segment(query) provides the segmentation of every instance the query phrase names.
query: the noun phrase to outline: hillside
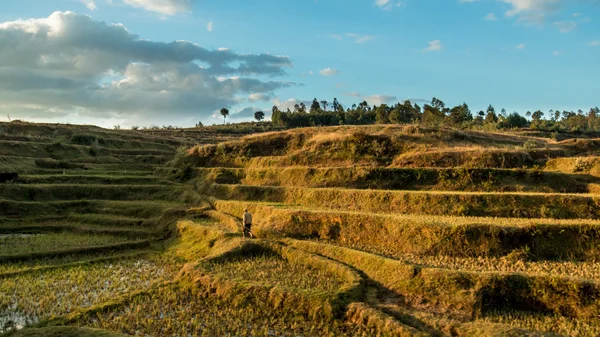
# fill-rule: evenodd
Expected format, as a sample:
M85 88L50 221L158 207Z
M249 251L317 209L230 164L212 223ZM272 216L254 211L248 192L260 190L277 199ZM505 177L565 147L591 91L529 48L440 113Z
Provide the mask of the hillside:
M19 172L19 181L0 186L0 332L10 336L101 335L186 336L190 335L375 336L588 336L600 334L600 254L599 163L600 139L557 140L517 133L490 133L404 126L368 126L305 128L243 136L211 130L169 130L123 131L84 126L13 123L0 125L0 172ZM242 239L239 224L245 207L254 214L253 231L260 239Z
M249 136L239 140L205 146L196 146L177 156L173 164L177 170L193 168L197 191L214 197L215 218L240 217L244 208L249 208L256 218L255 231L260 237L283 241L289 246L326 257L360 271L365 283L364 297L357 297L382 317L429 335L524 335L526 330L573 336L598 335L600 330L597 319L600 287L598 274L599 212L597 194L600 174L597 157L600 141L593 139L555 140L508 133L489 133L403 126L368 126L299 129L276 133Z

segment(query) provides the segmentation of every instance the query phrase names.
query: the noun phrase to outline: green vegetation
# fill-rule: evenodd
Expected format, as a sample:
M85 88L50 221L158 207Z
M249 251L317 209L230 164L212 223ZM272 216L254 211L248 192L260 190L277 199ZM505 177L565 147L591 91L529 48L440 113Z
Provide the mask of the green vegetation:
M98 246L108 244L114 244L128 241L128 238L110 235L93 235L65 233L33 234L0 234L0 256L5 255L16 255L28 252L41 251L47 251L94 246Z
M273 124L290 128L297 127L345 125L385 124L401 124L418 123L425 126L442 126L491 130L521 128L528 126L535 130L544 131L552 131L587 132L591 133L600 131L600 109L596 107L592 108L586 114L582 110L576 111L559 111L550 110L546 113L539 110L533 112L527 111L525 115L532 118L531 122L516 112L508 113L503 108L498 114L492 104L484 111L473 113L466 103L451 108L446 106L444 102L434 97L429 105L425 103L422 107L408 100L391 105L384 104L371 106L365 101L355 104L345 109L334 97L332 104L332 110L327 110L328 102L314 99L308 111L304 103L296 104L293 110L281 111L274 105L272 109L272 116Z

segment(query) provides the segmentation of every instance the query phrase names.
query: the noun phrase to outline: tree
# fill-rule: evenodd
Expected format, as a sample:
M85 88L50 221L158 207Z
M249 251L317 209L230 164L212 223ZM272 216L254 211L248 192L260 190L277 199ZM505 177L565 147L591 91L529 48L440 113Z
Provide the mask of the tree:
M449 118L453 124L458 125L462 124L466 122L469 122L473 120L473 117L471 112L467 104L463 102L463 104L455 107L450 110Z
M440 100L435 97L434 97L431 102L432 104L431 106L434 108L438 109L439 111L443 111L445 107L445 103L444 102Z
M254 114L254 118L259 122L264 119L265 115L263 111L256 111Z
M501 122L501 127L508 128L517 128L515 127L521 128L526 126L528 122L526 118L520 115L516 112L514 112L510 114Z
M300 105L300 112L306 113L306 106L304 102L301 102Z
M339 102L338 102L337 98L334 98L332 105L332 107L334 112L338 112L339 110L338 111L339 106Z
M320 111L320 105L317 99L315 98L314 98L310 107L310 113L316 113Z
M220 110L220 114L224 117L224 125L226 119L229 115L229 110L227 108L223 108Z
M323 108L323 111L327 111L328 103L326 100L323 100L320 102Z

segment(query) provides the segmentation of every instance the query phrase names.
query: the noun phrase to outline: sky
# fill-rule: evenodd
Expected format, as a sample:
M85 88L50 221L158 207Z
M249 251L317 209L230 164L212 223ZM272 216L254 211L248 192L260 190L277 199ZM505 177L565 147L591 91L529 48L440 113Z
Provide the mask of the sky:
M308 103L314 98L331 102L336 98L346 107L364 100L371 104L391 104L408 99L421 105L436 97L453 106L467 102L473 111L483 110L490 104L511 112L589 109L600 104L600 0L31 0L9 1L0 1L0 119L99 125L104 127L165 125L192 126L200 121L206 125L224 122L218 111L224 106L230 110L229 122L250 120L256 110L264 110L268 118L274 105L284 110L301 101Z

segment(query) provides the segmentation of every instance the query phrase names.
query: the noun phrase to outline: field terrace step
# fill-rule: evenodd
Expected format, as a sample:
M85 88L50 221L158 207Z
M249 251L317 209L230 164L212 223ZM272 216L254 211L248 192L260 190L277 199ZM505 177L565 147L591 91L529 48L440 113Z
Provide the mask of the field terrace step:
M72 170L50 169L36 169L31 171L25 174L27 175L38 176L44 176L48 175L52 176L61 175L70 175L86 177L88 176L92 177L97 176L120 177L120 176L137 177L153 177L154 173L150 170L142 170L138 171L132 170L108 170L86 169L88 170L80 169Z
M414 215L395 215L320 209L262 203L217 200L212 203L219 212L239 218L247 207L253 213L255 221L254 232L261 237L274 237L287 236L297 238L327 240L334 243L400 258L404 255L425 256L476 257L500 257L509 255L531 260L568 259L583 261L600 261L600 221L594 220L521 219Z
M89 225L95 225L120 228L153 228L159 223L159 218L139 218L122 216L118 216L107 214L81 213L73 213L68 216L68 220L79 223Z
M21 224L17 226L4 226L0 225L0 235L29 234L60 233L73 233L84 234L107 235L130 238L132 239L149 238L158 234L156 231L148 229L136 227L104 227L97 224L89 225L73 222L57 222L53 221L51 222L40 222L34 225L26 224Z
M197 176L201 179L217 183L255 185L309 187L335 187L365 189L424 190L473 191L521 191L544 192L577 193L588 193L588 183L600 183L600 179L589 175L573 175L556 172L545 172L538 169L497 169L491 168L477 169L455 168L384 168L362 167L332 167L328 168L310 167L288 167L284 168L196 168Z
M537 276L518 273L472 272L465 271L424 267L342 247L313 242L293 240L285 240L290 246L329 258L353 267L362 272L367 277L393 292L404 297L407 303L427 303L439 310L453 310L463 312L474 319L485 317L488 313L500 310L515 311L533 311L549 313L570 318L585 319L597 317L600 312L600 283L557 276Z
M44 201L67 200L165 200L178 200L185 190L182 187L166 185L105 185L83 184L47 184L43 185L13 184L8 184L0 188L0 198L9 200L22 201Z
M35 259L53 257L60 257L74 255L85 255L93 253L99 254L105 252L123 251L134 250L149 248L151 245L151 240L138 240L127 242L93 246L74 248L61 249L45 251L41 251L18 254L14 254L0 255L0 263L25 261Z
M169 201L150 201L146 200L142 201L88 200L51 201L39 202L4 200L0 200L0 217L7 219L29 218L38 216L41 214L48 216L67 216L74 213L85 213L139 218L148 219L160 217L168 210L181 208L181 203Z
M495 192L465 192L364 190L350 189L286 187L213 184L202 188L202 193L225 200L262 201L314 207L326 207L332 209L380 213L473 216L574 219L572 218L600 219L599 196L590 194L570 194L510 192L503 193Z
M119 175L113 176L107 174L103 175L78 175L69 172L69 174L51 175L27 175L19 177L19 183L28 184L93 184L116 185L173 185L175 183L152 176L127 176L123 174Z
M141 149L117 149L93 146L87 146L70 144L56 143L42 143L15 141L6 141L0 140L0 155L5 155L22 156L44 158L48 157L56 159L63 159L112 155L126 155L130 156L145 155L167 155L172 156L175 152L171 150Z

